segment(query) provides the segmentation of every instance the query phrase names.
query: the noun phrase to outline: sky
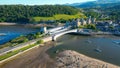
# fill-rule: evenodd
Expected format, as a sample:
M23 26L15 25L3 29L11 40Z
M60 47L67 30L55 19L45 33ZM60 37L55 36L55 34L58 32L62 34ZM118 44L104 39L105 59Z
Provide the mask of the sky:
M78 3L90 1L96 1L94 0L0 0L0 5L5 5L18 4L31 5L41 5L50 4L48 5L55 4L62 4L71 3L69 4L74 3Z

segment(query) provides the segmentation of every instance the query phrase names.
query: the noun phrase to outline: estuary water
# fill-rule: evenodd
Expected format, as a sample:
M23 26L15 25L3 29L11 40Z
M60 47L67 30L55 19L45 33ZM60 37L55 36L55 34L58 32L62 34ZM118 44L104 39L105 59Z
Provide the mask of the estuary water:
M39 30L40 29L36 29L32 27L20 26L21 25L8 26L9 25L6 26L0 25L0 33L2 34L6 34L4 35L0 35L0 45L5 43L11 40L12 39L13 39L21 35L25 35L31 33L38 32Z
M120 37L111 35L104 35L88 36L72 35L66 34L66 35L59 37L52 48L50 48L47 52L50 56L54 58L57 52L59 52L65 50L72 50L76 51L80 53L88 56L91 57L102 60L106 62L113 63L111 64L119 65L120 67Z

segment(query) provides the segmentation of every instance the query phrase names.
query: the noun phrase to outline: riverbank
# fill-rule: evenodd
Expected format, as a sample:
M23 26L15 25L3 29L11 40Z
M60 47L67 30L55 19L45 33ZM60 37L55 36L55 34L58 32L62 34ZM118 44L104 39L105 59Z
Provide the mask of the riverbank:
M0 25L8 25L6 26L15 25L19 25L16 23L10 23L4 22L0 22Z
M57 67L55 68L120 68L120 67L106 62L96 59L89 57L86 56L77 52L69 50L65 50L67 51L64 51L58 54L57 58L56 59L56 63Z
M28 51L24 53L19 55L12 59L1 64L0 63L0 68L53 68L55 64L53 63L55 63L50 57L49 59L49 55L46 54L46 50L47 50L53 46L50 46L54 43L52 42L48 42L43 45L45 46L39 46Z
M0 67L3 68L14 68L12 67L17 68L69 68L67 67L72 68L85 68L83 67L88 68L120 68L120 67L106 62L99 60L89 57L86 56L82 54L78 53L74 51L68 50L61 52L56 56L56 59L54 59L50 58L48 54L47 55L46 51L53 46L50 46L54 44L54 42L47 42L47 43L43 45L46 45L42 47L38 47L30 50L24 53L17 56L16 57L16 58L10 60L4 63L0 64Z
M120 36L120 32L113 32L107 31L109 32L99 31L95 31L91 29L80 29L76 32L74 32L70 34L80 35L84 35L88 36L93 35L113 35ZM89 31L84 31L87 30Z
M55 25L52 25L48 24L50 25L46 24L22 24L14 23L4 22L0 22L0 26L20 26L33 27L40 27L44 25L44 26L51 27L55 27Z

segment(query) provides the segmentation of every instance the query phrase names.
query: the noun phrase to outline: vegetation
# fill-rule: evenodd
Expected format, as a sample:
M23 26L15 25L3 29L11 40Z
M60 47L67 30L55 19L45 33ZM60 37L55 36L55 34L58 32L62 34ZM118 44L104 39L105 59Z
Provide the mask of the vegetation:
M108 27L111 29L113 29L116 28L112 25Z
M84 25L81 25L77 28L84 28Z
M84 26L86 27L84 28L91 29L92 29L96 30L96 25L94 24L89 24Z
M40 44L45 42L42 40L40 40L36 42L36 44Z
M0 49L5 47L9 47L7 46L12 47L18 45L18 44L27 42L34 39L41 38L42 36L43 35L39 32L38 32L34 34L29 34L25 36L21 36L14 39L0 46Z
M43 20L43 21L54 20L61 22L64 20L64 21L68 20L67 21L71 19L82 18L86 18L86 16L81 13L77 13L79 14L72 15L60 14L55 15L51 17L33 17L33 18L35 22L39 22Z
M88 8L82 9L86 12L83 13L87 16L91 16L97 18L97 20L101 21L108 20L119 21L120 19L120 5L119 4L115 4L112 6L106 6L108 7L105 6L101 8L102 7L96 8Z
M96 30L96 25L94 24L86 24L88 25L83 25L79 26L79 28L83 28Z
M40 40L41 42L35 44L29 45L20 49L13 51L11 51L5 54L1 55L0 56L0 61L10 57L19 53L33 47L39 44L43 43L42 40Z
M117 5L112 7L106 8L103 9L103 10L105 13L109 15L110 19L115 20L120 20L120 5ZM107 10L106 11L106 9L107 9Z
M98 20L101 14L97 13L99 12L94 12L94 10L92 9L83 9L85 10L84 14L88 17L91 16L92 18L96 18Z
M80 11L78 9L71 7L67 6L53 5L47 5L35 6L31 6L17 5L0 5L0 22L21 22L19 23L23 22L21 23L30 22L34 22L34 18L33 20L34 16L36 20L36 17L53 17L55 15L59 14L74 15L78 13Z

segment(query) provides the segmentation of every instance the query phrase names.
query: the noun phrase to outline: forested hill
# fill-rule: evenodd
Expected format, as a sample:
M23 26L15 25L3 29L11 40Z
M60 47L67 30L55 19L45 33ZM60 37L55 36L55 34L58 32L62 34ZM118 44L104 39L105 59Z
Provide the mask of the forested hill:
M17 5L0 5L0 22L29 22L32 17L50 17L57 14L62 14L73 15L78 13L78 9L71 7L67 6L53 5L45 5L35 6L31 6Z

